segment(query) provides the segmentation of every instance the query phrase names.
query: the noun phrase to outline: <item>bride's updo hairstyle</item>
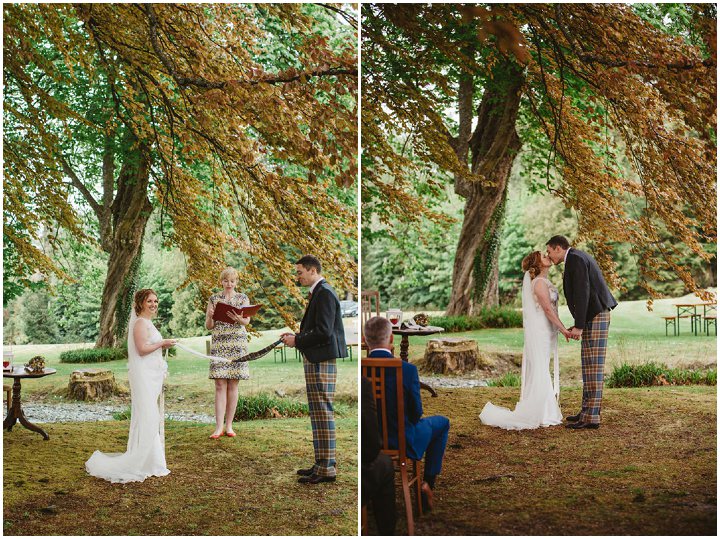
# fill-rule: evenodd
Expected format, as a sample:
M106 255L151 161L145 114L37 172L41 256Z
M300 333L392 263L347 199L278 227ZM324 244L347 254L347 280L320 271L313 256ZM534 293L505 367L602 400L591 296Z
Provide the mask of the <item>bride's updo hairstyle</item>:
M134 307L135 313L139 316L142 311L144 301L151 295L155 295L157 298L157 295L153 289L148 288L137 291L134 296Z
M530 273L531 280L533 279L542 272L542 255L540 251L533 251L523 259L521 264L522 270Z

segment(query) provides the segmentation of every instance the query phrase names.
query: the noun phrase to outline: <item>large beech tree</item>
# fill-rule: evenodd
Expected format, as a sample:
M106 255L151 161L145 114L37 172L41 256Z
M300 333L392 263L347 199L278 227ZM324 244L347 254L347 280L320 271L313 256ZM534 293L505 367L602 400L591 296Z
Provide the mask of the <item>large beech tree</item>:
M614 4L364 4L363 9L363 214L376 213L386 225L394 218L411 220L428 212L413 190L414 164L404 151L411 145L415 155L453 174L455 191L466 200L462 228L457 246L448 314L473 314L480 306L497 304L497 257L508 177L517 153L524 143L533 153L536 166L543 174L542 185L578 212L580 239L592 243L593 252L614 286L620 286L607 248L613 242L628 242L638 262L642 286L654 297L651 281L660 279L660 270L671 270L693 291L699 291L682 259L690 252L707 261L712 256L704 246L716 242L716 123L716 10L713 4L690 4L661 7ZM405 140L400 152L392 139ZM624 173L628 160L634 175Z
M39 245L57 245L60 228L86 241L97 240L108 255L108 270L102 298L99 346L114 345L127 315L127 302L148 218L155 207L161 211L162 232L168 241L187 255L188 279L199 283L207 296L228 251L243 251L250 256L242 278L260 283L267 272L290 290L295 290L287 253L318 252L341 284L350 287L356 269L346 241L355 235L356 211L336 194L353 183L356 175L357 57L355 20L335 7L317 5L154 4L4 4L4 146L5 168L4 247L15 252L16 275L36 271L71 279ZM271 294L266 298L292 324L292 317Z

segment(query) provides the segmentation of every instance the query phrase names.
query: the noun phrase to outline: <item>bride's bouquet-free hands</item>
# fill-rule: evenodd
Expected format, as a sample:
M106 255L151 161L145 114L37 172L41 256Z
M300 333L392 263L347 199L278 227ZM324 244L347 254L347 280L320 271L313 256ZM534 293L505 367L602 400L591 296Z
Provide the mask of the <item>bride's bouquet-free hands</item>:
M164 339L160 342L162 342L161 346L163 350L165 350L171 348L177 344L177 339Z

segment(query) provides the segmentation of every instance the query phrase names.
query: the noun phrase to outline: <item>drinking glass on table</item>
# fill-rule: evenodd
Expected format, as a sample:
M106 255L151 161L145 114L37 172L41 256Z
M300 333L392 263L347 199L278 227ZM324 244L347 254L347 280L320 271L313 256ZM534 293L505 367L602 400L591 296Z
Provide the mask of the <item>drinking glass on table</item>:
M402 321L402 311L398 309L389 309L387 312L387 317L388 319L394 327L398 327Z

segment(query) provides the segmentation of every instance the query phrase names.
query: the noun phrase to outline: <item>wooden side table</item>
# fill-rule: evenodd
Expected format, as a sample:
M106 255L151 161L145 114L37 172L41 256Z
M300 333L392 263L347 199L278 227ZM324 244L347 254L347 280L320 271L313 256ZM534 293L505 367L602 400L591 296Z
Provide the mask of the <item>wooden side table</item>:
M25 416L21 406L21 384L20 380L24 378L39 378L57 373L56 369L48 368L39 373L32 373L25 371L24 367L18 366L9 371L3 371L3 377L14 379L12 390L12 404L8 409L8 413L3 424L3 428L10 432L18 420L21 425L30 430L41 434L45 440L49 440L49 435L41 428L29 421Z
M409 353L409 336L420 336L431 335L445 331L443 327L427 326L424 327L412 328L393 328L392 333L401 336L400 352L400 356L403 361L408 361ZM427 384L421 382L421 388L429 391L432 397L437 397L437 394L433 388Z

